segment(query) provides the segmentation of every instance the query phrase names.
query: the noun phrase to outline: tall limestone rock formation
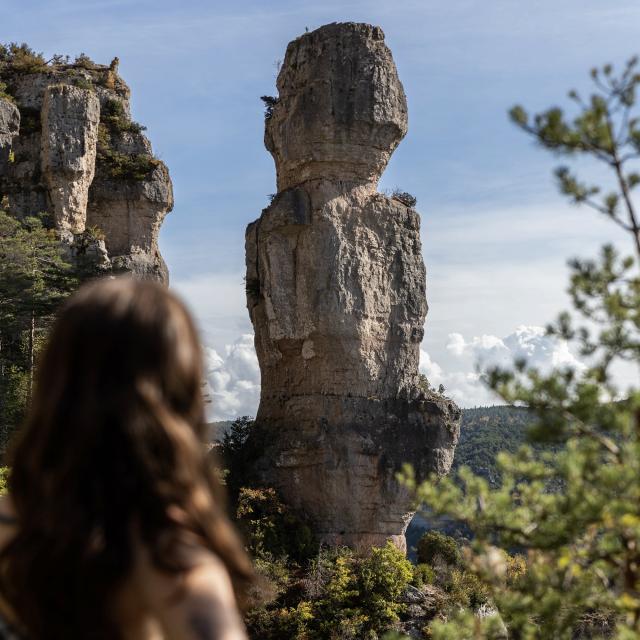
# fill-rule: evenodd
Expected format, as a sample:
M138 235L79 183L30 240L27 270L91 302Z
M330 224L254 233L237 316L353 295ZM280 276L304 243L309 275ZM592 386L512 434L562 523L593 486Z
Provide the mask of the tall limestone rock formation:
M51 225L55 226L73 255L107 273L130 272L138 276L168 282L168 272L158 248L158 233L164 217L173 207L172 185L166 166L155 157L141 126L130 119L130 89L117 74L117 65L99 65L82 56L73 64L58 58L49 63L29 51L4 49L0 61L0 208L17 217L46 214Z
M420 478L433 471L443 475L449 470L458 436L460 411L452 401L420 386L418 370L419 351L427 308L418 214L408 203L376 192L378 181L390 157L408 129L405 94L381 29L365 24L329 24L290 42L277 82L278 98L267 99L265 143L276 163L278 194L246 232L247 298L262 377L261 399L251 444L258 457L253 469L261 482L276 487L290 504L308 514L323 542L360 547L383 543L387 538L404 548L404 532L412 514L408 493L396 482L395 475L404 462L413 464Z

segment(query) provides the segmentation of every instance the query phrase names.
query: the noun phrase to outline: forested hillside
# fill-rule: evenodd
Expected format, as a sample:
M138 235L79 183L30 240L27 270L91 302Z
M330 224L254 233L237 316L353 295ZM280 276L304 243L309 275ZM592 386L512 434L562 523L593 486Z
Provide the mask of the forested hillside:
M469 466L476 475L484 476L494 487L498 482L495 459L500 450L514 453L525 442L527 428L532 424L532 418L527 409L507 406L490 406L462 410L462 414L460 438L455 453L452 475L462 466Z

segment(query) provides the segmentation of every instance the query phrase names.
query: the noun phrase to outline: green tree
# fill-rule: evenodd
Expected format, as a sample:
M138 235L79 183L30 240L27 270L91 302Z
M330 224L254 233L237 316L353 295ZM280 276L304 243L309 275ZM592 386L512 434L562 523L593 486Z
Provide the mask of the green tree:
M455 566L461 565L462 558L457 543L453 538L438 531L430 530L421 537L417 545L417 558L419 563L433 564L434 560L439 558L448 565Z
M558 370L546 376L518 361L512 371L494 369L486 373L488 384L509 404L528 407L536 421L529 436L534 440L559 444L556 451L540 451L526 445L515 453L501 453L498 458L501 484L493 490L486 480L462 468L457 479L432 480L417 487L417 498L438 512L466 521L476 536L467 564L490 587L490 595L515 639L568 639L576 637L612 637L621 640L640 639L640 390L619 390L611 370L619 361L640 365L640 226L633 198L640 176L634 169L640 157L640 130L634 109L640 77L634 57L617 76L611 64L592 71L595 92L586 100L573 90L569 95L579 111L572 120L558 107L530 118L522 106L511 109L511 120L546 149L569 158L584 157L606 165L613 186L606 190L579 179L566 165L555 170L560 188L574 203L596 209L629 234L633 249L632 256L622 256L611 246L604 246L598 260L571 260L570 290L574 313L562 313L548 332L574 342L588 364L586 371ZM489 626L497 624L494 618L478 619L468 610L431 626L431 637L436 640L492 637ZM514 579L505 551L517 548L525 554L526 562ZM413 481L409 470L404 479L411 485Z
M4 451L7 442L13 432L19 425L31 392L37 351L43 342L56 307L78 284L78 278L54 231L45 227L39 217L28 217L21 221L0 210L0 452Z

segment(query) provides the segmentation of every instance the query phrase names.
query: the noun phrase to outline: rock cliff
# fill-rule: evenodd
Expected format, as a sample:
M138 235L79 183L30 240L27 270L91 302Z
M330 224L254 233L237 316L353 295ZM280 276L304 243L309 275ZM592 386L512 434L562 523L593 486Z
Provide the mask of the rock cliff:
M433 471L443 475L449 470L458 436L460 411L452 401L419 385L418 359L427 309L424 266L419 233L420 217L406 202L377 193L377 183L391 155L407 131L407 109L404 91L381 29L363 23L329 24L290 42L277 80L278 98L267 98L265 144L275 160L278 192L258 220L248 226L246 235L247 299L262 377L261 397L252 444L258 456L253 470L261 482L277 487L287 501L310 516L322 541L359 547L383 543L387 538L404 547L404 531L412 515L409 497L394 476L404 462L413 464L420 478Z
M130 119L130 90L117 73L117 59L109 66L95 64L83 55L72 64L57 57L49 63L29 50L19 49L13 52L5 48L0 61L0 200L2 208L17 217L48 214L49 223L57 229L73 255L87 257L103 272L131 272L138 276L168 282L168 273L157 244L160 225L173 206L172 186L166 165L154 157L143 127Z

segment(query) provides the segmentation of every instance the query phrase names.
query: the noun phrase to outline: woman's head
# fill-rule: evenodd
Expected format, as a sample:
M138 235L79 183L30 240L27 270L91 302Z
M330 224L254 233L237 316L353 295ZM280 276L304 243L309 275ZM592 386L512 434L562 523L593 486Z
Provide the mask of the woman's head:
M105 603L131 567L133 530L148 547L157 566L172 572L186 569L179 548L189 534L219 555L237 580L249 578L250 565L224 514L204 444L203 376L200 344L191 318L180 301L160 285L130 279L109 279L86 285L65 303L54 326L38 369L37 383L29 417L13 453L10 489L21 532L0 558L2 586L33 637L45 634L49 638L87 634L88 619L79 608L90 607L94 623L115 637ZM102 603L104 619L96 621L94 607ZM55 596L60 580L65 584L66 593ZM77 623L79 629L71 630L69 621Z

